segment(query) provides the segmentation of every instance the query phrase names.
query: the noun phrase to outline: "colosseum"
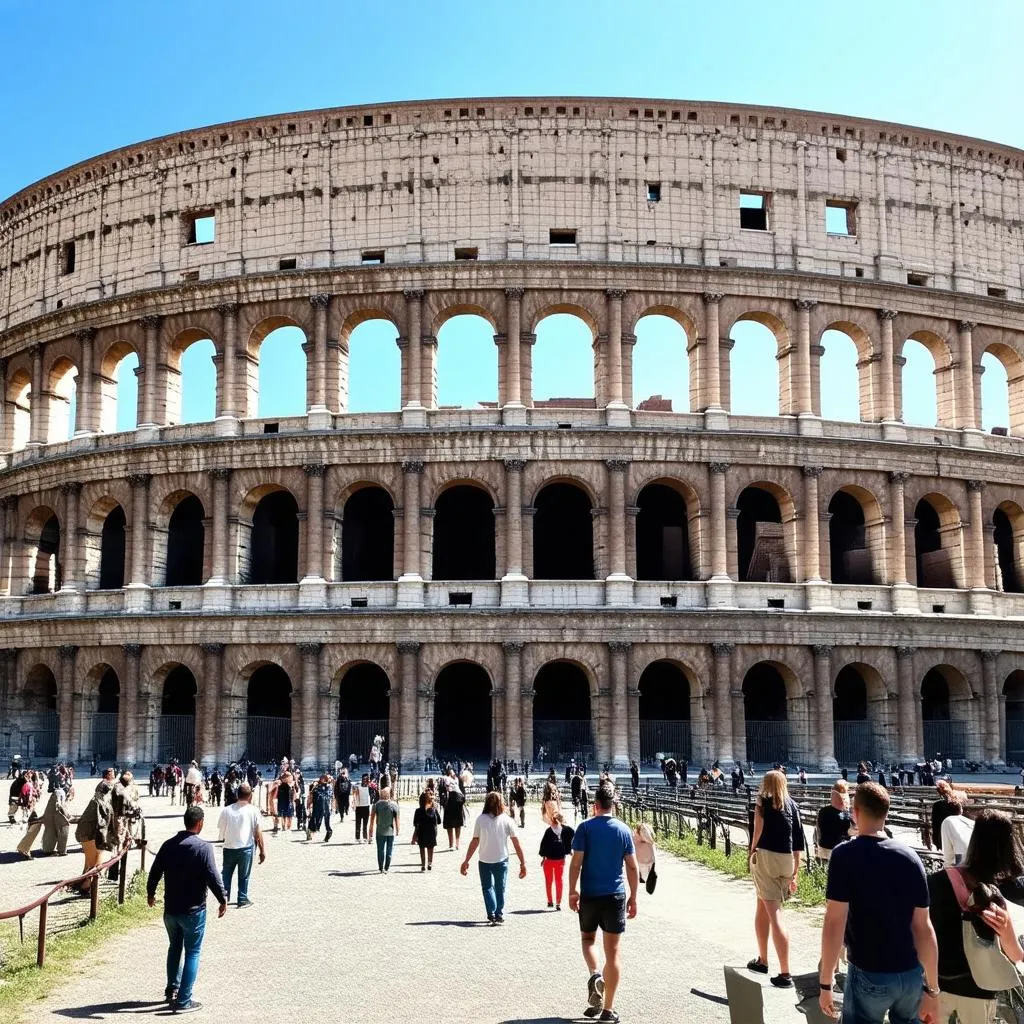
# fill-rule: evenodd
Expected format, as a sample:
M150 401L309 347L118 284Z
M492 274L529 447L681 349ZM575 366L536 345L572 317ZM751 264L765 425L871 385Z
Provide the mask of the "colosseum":
M431 756L586 759L618 765L671 752L697 763L776 760L827 767L864 756L909 762L934 753L991 763L1024 758L1024 410L1024 152L926 129L793 110L664 100L517 98L398 103L260 118L185 132L100 155L34 184L0 204L0 459L0 747L39 759L269 758L287 752L311 766L366 750L376 731L405 767ZM462 316L485 322L476 353L493 368L497 397L454 408L439 403L444 325ZM262 343L283 327L301 331L306 392L300 415L261 416ZM570 315L584 327L591 396L534 395L539 362L568 358L544 321ZM635 363L652 316L678 332L672 366L689 384L678 403L634 393ZM370 323L394 341L375 348L396 407L352 411L357 339ZM743 329L769 339L769 368L760 385L777 415L745 414L733 401ZM188 421L184 364L192 345L206 345L216 374L207 417ZM830 340L853 354L838 383L852 392L855 416L840 418L825 403ZM912 424L903 399L927 391L935 423ZM1001 423L982 408L992 381L1003 393ZM926 376L909 384L909 348L930 362Z

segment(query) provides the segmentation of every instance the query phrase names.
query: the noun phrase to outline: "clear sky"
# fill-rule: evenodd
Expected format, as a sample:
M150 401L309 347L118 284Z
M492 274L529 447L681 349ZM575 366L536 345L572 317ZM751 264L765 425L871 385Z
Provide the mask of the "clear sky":
M311 0L295 7L259 0L180 0L173 4L132 0L0 1L0 196L7 196L42 176L100 152L162 134L244 117L326 106L451 96L608 95L730 101L808 108L938 128L1024 147L1022 38L1024 13L1022 0L989 0L975 5L949 0L862 0L856 5L744 2L709 4L599 0L521 0L517 3L391 0L388 4ZM467 405L496 397L494 350L485 322L450 323L440 338L441 403ZM687 409L685 352L679 331L661 317L638 329L635 398L660 393L673 398L675 409ZM592 394L588 341L574 324L547 324L537 346L537 396ZM394 330L370 323L352 343L353 407L397 407ZM284 331L265 342L262 414L277 416L302 411L300 339ZM772 412L763 375L746 353L764 352L764 340L752 326L736 335L734 409L750 412ZM851 419L857 414L849 377L851 354L840 336L827 340L822 389ZM209 350L197 346L186 354L185 418L206 418L211 412ZM982 380L986 424L1006 423L991 368ZM907 395L907 419L935 422L927 400ZM125 400L120 425L131 425ZM908 351L909 367L921 355ZM135 381L125 365L122 380Z

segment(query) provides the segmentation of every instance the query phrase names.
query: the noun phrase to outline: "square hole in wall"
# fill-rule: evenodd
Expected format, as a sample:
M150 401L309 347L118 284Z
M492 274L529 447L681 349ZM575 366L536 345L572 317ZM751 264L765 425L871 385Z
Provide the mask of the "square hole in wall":
M678 600L677 595L660 596L660 606L664 608L673 608L677 607Z
M199 245L212 244L215 240L215 215L213 211L200 211L184 215L185 227L185 245Z
M76 263L76 243L72 240L62 244L60 252L60 269L61 275L69 275L74 272Z
M365 265L370 265L383 264L385 261L385 250L368 250L361 253L361 263Z
M191 271L183 272L182 279L185 282L195 282L199 280L199 271L197 270Z
M856 220L857 202L831 199L826 201L825 208L825 226L827 235L846 236L856 236Z
M926 287L928 283L928 276L922 273L908 272L906 278L906 282L908 285L920 287Z
M779 598L770 598L766 600L768 609L785 609L785 599Z
M284 258L279 260L279 270L295 270L297 266L297 262L296 258Z
M352 597L351 599L350 606L354 608L364 608L368 607L368 598L364 596L362 597Z
M932 612L936 614L944 614L946 608L945 604L933 604L931 607Z
M454 256L455 260L478 260L478 248L474 247L456 247L454 251Z
M549 244L552 246L559 246L563 247L574 246L577 244L577 233L575 229L550 229L549 234Z
M867 610L871 610L873 602L870 600L857 600L857 606L858 610L866 611Z
M473 596L471 592L449 592L449 606L472 606Z
M739 194L740 229L765 231L769 230L770 193L748 190L741 190Z
M181 610L182 606L182 602L179 600L170 600L168 604L168 610Z
M279 423L275 422L271 423L265 423L263 426L263 434L279 434Z
M1005 288L990 286L987 289L987 296L999 299L1006 299L1007 295L1007 291Z
M647 196L647 202L659 202L661 198L661 182L648 182L646 186Z

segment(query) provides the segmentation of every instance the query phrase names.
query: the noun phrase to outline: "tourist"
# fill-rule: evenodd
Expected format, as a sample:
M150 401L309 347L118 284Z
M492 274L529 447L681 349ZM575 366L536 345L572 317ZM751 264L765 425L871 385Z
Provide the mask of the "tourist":
M817 818L817 859L824 864L829 861L833 849L840 843L849 839L852 822L849 806L848 783L840 778L834 782L830 794L830 803L819 810Z
M80 843L84 857L84 864L82 874L86 874L99 864L102 851L114 851L117 846L118 838L114 813L111 800L112 785L105 779L98 784L94 793L77 824L75 838ZM78 891L85 895L89 893L92 883L90 878L77 885Z
M929 916L929 893L923 865L911 846L888 837L884 829L890 800L887 791L871 782L859 785L853 797L852 816L857 829L857 837L833 849L829 865L820 962L820 1008L828 1016L835 1016L832 988L841 948L847 946L848 972L844 989L842 1016L846 1024L881 1024L888 1012L890 1022L913 1022L920 1018L923 1024L936 1024L940 1019L938 1009L938 955L935 934Z
M259 850L259 863L263 864L265 860L265 848L259 811L251 804L252 791L246 782L238 787L238 799L221 811L218 822L218 834L224 845L222 871L222 879L226 899L230 900L232 876L237 868L238 874L238 891L237 906L241 908L253 905L247 894L252 868L254 844Z
M630 768L631 782L634 795L638 793L640 778L640 771L639 766L636 760L632 760L630 764Z
M373 806L370 813L368 837L372 841L376 829L378 871L387 874L391 865L395 841L400 832L400 806L390 798L390 789L385 787L380 790L380 798Z
M27 859L31 859L31 851L39 831L43 830L41 849L46 856L55 852L60 856L66 856L70 821L70 814L67 804L67 799L64 788L58 785L50 794L46 807L42 815L29 825L25 835L17 847L18 852Z
M418 807L414 814L412 843L418 844L422 872L432 870L433 853L436 847L438 829L441 825L441 817L436 808L433 788L428 788L421 795Z
M523 779L520 777L515 780L510 793L510 812L514 818L515 810L518 810L520 828L525 827L525 806L527 798L527 793Z
M930 840L927 844L928 848L936 847L941 848L942 824L947 818L961 815L966 801L966 794L954 790L950 782L945 779L940 779L934 786L940 798L932 804L930 818L931 829Z
M557 782L552 777L545 782L542 792L541 807L541 818L544 823L550 825L554 819L556 813L561 813L560 794ZM582 785L582 780L579 775L573 777L573 786L578 780ZM578 796L578 786L576 790Z
M463 876L467 875L473 855L479 849L479 873L488 923L499 926L504 923L504 909L508 875L508 842L511 841L520 863L519 878L525 878L527 872L524 854L517 833L515 822L506 814L503 800L499 792L487 793L482 811L474 825L473 836L460 869Z
M450 852L453 848L458 851L460 844L461 831L465 824L465 796L458 782L453 769L449 769L449 775L442 781L445 786L443 809L443 827L447 833Z
M279 826L286 832L291 830L295 812L295 780L290 770L286 767L281 773L271 793L270 797L273 802L274 811L273 815L274 823L273 832L277 834Z
M639 881L642 885L645 880L655 874L655 833L651 826L644 822L637 822L634 826L632 835L638 868Z
M295 829L299 831L305 831L307 824L307 816L306 783L300 768L294 766L289 769L292 776L295 814ZM286 826L284 830L289 831L290 826Z
M595 792L592 817L580 823L572 843L573 854L569 874L569 906L579 917L583 957L589 972L587 991L588 1005L583 1012L585 1017L615 1024L620 1020L613 1004L620 980L619 945L627 920L635 918L637 911L638 868L632 836L628 827L614 816L615 791L611 783L601 783ZM595 949L598 928L603 934L604 966L599 971ZM628 886L628 898L623 878L624 867Z
M227 896L216 867L212 846L199 838L205 816L201 805L192 805L184 813L184 830L164 842L156 854L147 879L147 896L149 907L155 906L156 891L162 877L165 885L163 921L168 934L167 981L164 996L175 1014L200 1010L202 1005L192 998L206 925L206 889L213 893L219 905L218 917L223 917L227 908ZM184 967L180 964L184 953Z
M328 773L324 772L310 789L308 799L310 812L309 819L306 829L306 837L309 841L314 833L318 833L322 824L325 829L324 842L329 842L333 833L331 827L331 816L333 796L333 783Z
M166 774L166 786L170 799L170 805L175 805L177 801L177 789L182 778L182 774L180 766L172 760L167 769Z
M223 787L223 806L227 807L236 802L243 780L235 766L230 766L225 777ZM244 783L249 787L250 795L253 791L253 787L248 782Z
M192 760L186 773L184 779L184 788L183 793L186 806L190 806L194 803L199 801L203 785L203 776L196 760Z
M866 762L860 761L857 766L857 775L855 780L858 785L872 781L870 774L869 774Z
M543 858L542 863L548 909L561 910L564 882L565 859L571 854L574 829L565 824L562 812L556 811L540 842L539 855Z
M368 773L364 773L359 784L352 786L352 806L354 810L355 832L355 843L369 842L368 831L368 825L371 806L373 802L370 787L370 779Z
M339 818L339 822L343 824L345 816L349 813L352 790L352 783L346 768L341 767L334 785L334 791L335 803ZM340 761L335 763L340 765Z
M208 784L209 796L209 802L211 806L220 806L222 802L224 783L223 779L218 770L214 769L209 778Z
M579 820L580 791L583 783L582 776L578 773L574 773L570 781L570 794L573 807L575 820ZM546 793L547 787L544 788Z
M753 836L750 846L750 868L757 896L755 931L759 956L748 963L748 969L759 974L768 974L768 941L770 932L780 965L780 973L770 979L775 987L790 988L793 984L789 968L789 936L781 916L783 902L796 891L804 838L799 810L789 794L785 774L772 769L764 774L755 807Z

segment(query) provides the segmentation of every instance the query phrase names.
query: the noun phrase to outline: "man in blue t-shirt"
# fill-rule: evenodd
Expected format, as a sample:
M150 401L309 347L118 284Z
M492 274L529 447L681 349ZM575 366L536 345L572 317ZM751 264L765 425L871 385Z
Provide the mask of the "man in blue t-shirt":
M855 792L852 811L858 837L834 847L830 860L826 893L827 905L823 927L820 968L820 1006L825 1015L834 1016L832 989L839 953L845 940L849 970L844 992L842 1020L848 1024L881 1024L888 1014L889 1024L938 1024L938 955L936 938L929 916L929 892L924 868L919 857L909 846L889 838L884 830L889 804L888 792L874 782L860 783Z
M573 853L569 874L569 907L579 914L583 955L590 974L588 982L588 1004L583 1016L612 1024L617 1024L619 1017L612 1006L620 978L619 943L627 918L635 918L637 911L637 892L639 876L632 835L628 827L613 815L614 787L609 780L600 783L594 795L592 817L579 825L572 842ZM598 970L595 952L596 932L600 928L603 933L605 960L603 971ZM623 865L629 888L628 900L623 879Z

